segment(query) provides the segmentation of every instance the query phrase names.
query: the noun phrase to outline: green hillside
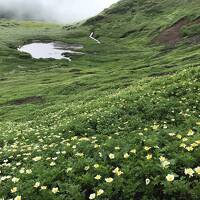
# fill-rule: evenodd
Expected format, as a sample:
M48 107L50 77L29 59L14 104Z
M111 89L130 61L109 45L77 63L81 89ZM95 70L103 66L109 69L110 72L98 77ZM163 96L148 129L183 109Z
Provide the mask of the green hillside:
M0 152L0 199L28 200L86 200L90 199L109 200L199 199L200 193L200 61L200 0L123 0L96 16L80 24L65 26L26 21L22 22L12 20L0 19ZM17 47L34 41L60 41L71 44L82 44L84 55L77 55L72 57L72 63L65 60L43 59L32 59L29 54L17 52ZM102 44L98 44L89 38L90 32L94 32L95 36Z

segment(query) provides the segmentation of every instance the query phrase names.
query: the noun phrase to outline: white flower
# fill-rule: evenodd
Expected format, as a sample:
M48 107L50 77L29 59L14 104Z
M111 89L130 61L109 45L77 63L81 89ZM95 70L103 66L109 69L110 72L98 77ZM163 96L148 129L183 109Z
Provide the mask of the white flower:
M145 182L147 186L150 182L150 179L147 178L145 181Z
M105 178L105 180L108 184L109 183L113 182L113 178L109 177L110 178Z
M40 182L36 182L34 186L32 187L38 188L40 186Z
M162 162L163 162L167 159L165 157L161 156L160 156L159 160Z
M15 164L17 165L15 166L20 166L22 164L19 162Z
M99 168L99 164L95 164L94 167L95 168Z
M146 157L147 160L151 160L153 156L151 155L153 154L148 154Z
M90 194L89 198L90 200L95 199L96 195L97 194L93 193L91 194Z
M23 168L21 168L19 172L22 174L25 173L25 169Z
M15 187L11 189L11 193L13 193L17 192L17 187Z
M172 182L174 179L174 175L170 174L169 173L166 177L166 178L168 182Z
M46 190L47 188L47 186L41 186L41 190Z
M188 176L192 177L194 173L194 170L191 168L186 168L184 171L185 175L190 175Z
M26 174L31 174L32 172L31 168L30 170L29 168L27 171L26 169Z
M104 192L104 190L100 189L97 191L97 196L99 196L103 194Z
M55 166L57 164L55 162L51 162L50 165L51 166Z
M114 159L115 157L115 155L111 153L110 152L109 157L110 159Z
M101 176L100 175L96 175L94 178L94 179L99 180L101 179Z
M52 193L54 193L55 194L59 192L59 191L58 187L54 187L56 188L52 188Z
M125 159L129 158L130 155L127 153L125 153L124 156Z
M13 199L16 200L21 200L21 196L17 196Z
M161 164L163 168L167 168L170 164L170 162L166 160L161 163Z
M136 154L136 149L133 149L129 152L135 154Z
M195 170L195 171L199 176L200 174L200 167L196 167Z
M118 168L119 167L115 168L112 172L118 176L122 175L124 173Z
M38 157L34 157L32 160L36 162L42 159L42 157L40 156L36 156Z
M68 173L73 170L71 169L73 168L67 168L66 172L67 170L67 174Z
M86 171L87 171L91 168L88 166L87 166L83 169Z
M15 183L17 183L20 179L15 177L13 179L12 177L12 182Z
M194 131L190 129L191 130L189 130L187 135L189 136L193 136L194 135Z
M144 150L149 151L151 148L152 147L146 146L145 145Z
M175 133L169 133L169 136L173 137L174 135L175 137Z

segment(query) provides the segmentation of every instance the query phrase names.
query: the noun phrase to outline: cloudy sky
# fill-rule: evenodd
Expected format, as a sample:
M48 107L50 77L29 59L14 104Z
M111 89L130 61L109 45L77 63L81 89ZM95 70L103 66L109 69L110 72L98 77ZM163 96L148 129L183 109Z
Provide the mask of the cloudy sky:
M75 22L94 16L103 10L119 0L0 0L0 13L11 13L13 17L20 19L26 18L38 20L52 21L56 22L65 23L71 23Z

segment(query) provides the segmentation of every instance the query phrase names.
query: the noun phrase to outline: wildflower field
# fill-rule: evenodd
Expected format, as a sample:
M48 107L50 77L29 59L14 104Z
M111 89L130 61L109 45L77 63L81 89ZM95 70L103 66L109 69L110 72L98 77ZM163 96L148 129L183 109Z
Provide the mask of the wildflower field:
M198 40L198 29L185 25L179 34L180 40L172 45L160 42L155 42L155 38L163 31L185 16L191 21L195 21L199 16L200 1L194 0L188 1L183 5L181 0L140 1L130 0L124 0L96 17L76 26L64 26L32 22L18 22L4 19L0 19L0 199L9 200L86 200L90 199L109 200L199 199L200 193L200 50L200 44ZM34 40L47 41L62 41L68 43L78 43L84 46L84 55L72 57L72 63L65 60L42 59L38 60L32 59L27 54L17 52L16 48L20 45ZM88 36L93 29L101 44L99 45L90 40Z

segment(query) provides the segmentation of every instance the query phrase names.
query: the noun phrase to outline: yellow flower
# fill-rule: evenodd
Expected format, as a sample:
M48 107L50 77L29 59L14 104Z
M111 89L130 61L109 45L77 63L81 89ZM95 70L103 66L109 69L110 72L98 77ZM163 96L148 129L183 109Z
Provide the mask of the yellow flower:
M110 152L109 157L110 159L114 159L115 157L115 155L111 153Z
M182 138L183 143L184 142L188 141L188 138Z
M193 143L192 142L191 147L197 147L199 145L197 143Z
M186 144L185 143L181 143L180 145L181 146L179 147L186 148Z
M151 149L151 147L146 146L143 148L147 151Z
M21 196L17 196L13 199L16 200L21 200Z
M174 181L174 175L170 174L169 173L166 177L167 181L170 182Z
M189 130L187 135L189 136L193 136L194 135L194 131L191 129Z
M191 146L184 148L188 151L193 151L195 149Z
M59 191L58 187L54 187L56 188L52 188L52 193L54 193L55 194L59 192Z
M135 154L136 154L136 149L133 149L129 152Z
M182 135L178 134L176 136L178 139L182 139Z
M112 172L118 176L122 175L124 173L118 168L119 167L115 168Z
M166 160L161 163L161 164L163 168L167 168L168 166L169 164L170 166L170 162L167 160Z
M36 182L34 186L32 187L38 188L40 186L40 182Z
M115 147L115 150L120 150L120 147Z
M130 155L127 153L125 153L124 156L125 159L129 158Z
M103 194L104 192L104 190L100 189L97 191L97 196L99 196Z
M89 198L90 200L95 199L96 195L97 194L93 193L91 194L90 194Z
M196 125L200 126L200 121L195 123L197 124Z
M108 184L109 183L113 182L113 178L109 177L110 178L105 178L105 180Z
M194 173L194 170L191 168L186 168L184 171L185 175L189 175L189 177L192 177Z
M99 180L101 179L101 175L96 175L94 178L94 179Z
M146 157L147 160L151 160L152 158L152 154L148 154Z
M11 189L11 193L13 193L17 192L17 187L15 187Z
M200 167L196 167L195 170L195 171L199 176L200 174Z
M99 168L99 164L95 164L94 167L95 168Z
M159 159L162 163L163 162L167 159L165 157L161 156L160 155Z
M198 141L194 141L199 145L200 145L200 140L196 140Z

